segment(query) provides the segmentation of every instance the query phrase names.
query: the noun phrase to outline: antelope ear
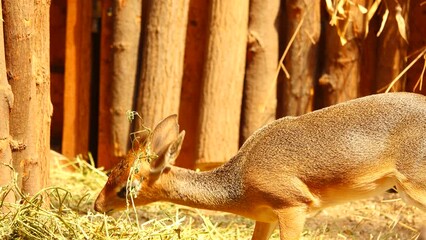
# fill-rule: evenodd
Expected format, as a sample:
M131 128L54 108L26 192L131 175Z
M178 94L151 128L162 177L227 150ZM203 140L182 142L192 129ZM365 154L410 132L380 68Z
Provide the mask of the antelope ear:
M151 167L150 172L153 174L160 174L166 169L170 168L171 165L174 165L175 161L178 156L180 152L183 141L185 135L185 131L182 131L176 139L169 145L165 154L160 156L151 162Z
M171 115L159 123L155 128L152 134L151 139L151 144L152 150L156 153L158 157L151 162L151 173L160 173L169 165L169 161L175 162L174 161L179 153L182 141L183 141L184 132L179 135L179 126L177 122L177 115Z
M176 140L170 145L164 157L167 165L174 165L177 158L180 152L183 142L184 137L185 135L185 131L182 131L178 136Z
M152 135L150 140L152 149L158 156L163 156L166 151L171 143L177 139L179 132L179 126L177 122L177 115L175 114L169 116L163 120L159 123L157 125L153 131Z

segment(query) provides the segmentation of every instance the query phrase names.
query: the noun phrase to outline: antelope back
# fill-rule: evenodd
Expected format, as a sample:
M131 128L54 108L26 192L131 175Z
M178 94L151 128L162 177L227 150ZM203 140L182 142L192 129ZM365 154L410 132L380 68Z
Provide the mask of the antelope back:
M250 189L258 189L260 185L265 188L262 192L269 192L274 196L281 196L289 201L306 198L306 201L313 201L313 205L323 206L327 203L333 204L366 197L390 188L404 179L402 176L408 176L420 184L426 173L426 98L421 95L409 93L390 93L373 95L343 103L297 117L292 117L280 119L264 127L253 134L242 147L237 155L243 156L244 162L243 170ZM316 195L320 195L325 198L315 203Z

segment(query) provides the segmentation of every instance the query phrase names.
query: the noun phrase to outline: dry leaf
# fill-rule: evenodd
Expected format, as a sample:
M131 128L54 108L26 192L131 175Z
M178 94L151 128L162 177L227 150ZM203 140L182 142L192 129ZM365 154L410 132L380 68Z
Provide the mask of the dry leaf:
M381 0L376 0L376 2L375 0L368 11L367 16L367 22L368 22L372 19L376 12L381 2Z
M374 1L367 13L367 18L365 22L365 36L367 36L369 32L369 23L375 14L381 2L381 0L378 0Z
M386 9L384 15L383 14L381 25L379 30L376 36L379 37L381 33L383 30L388 18L389 14L389 11L390 10Z
M345 18L346 18L346 12L347 12L345 8L346 2L345 0L340 0L338 3L336 8L337 12Z
M422 88L424 77L425 72L426 68L426 55L423 55L424 61L424 65L418 81L420 82L420 86L419 89L421 92Z
M331 17L329 24L332 26L335 26L337 23L337 14L335 10L334 5L332 1L333 0L326 0L326 4L328 12Z
M334 7L332 1L333 0L325 0L328 12L331 14L334 12Z
M402 9L400 5L398 3L398 6L396 8L396 13L395 18L397 22L398 28L398 30L402 38L407 42L408 42L407 38L406 27L405 21L402 15Z
M356 4L358 8L362 14L366 14L368 11L365 7L360 4Z

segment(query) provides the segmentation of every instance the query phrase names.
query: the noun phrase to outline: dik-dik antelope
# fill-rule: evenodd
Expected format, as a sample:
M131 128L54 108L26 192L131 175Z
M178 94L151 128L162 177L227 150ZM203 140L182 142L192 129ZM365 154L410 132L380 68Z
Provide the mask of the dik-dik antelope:
M210 171L198 172L173 166L173 163L178 156L184 135L184 130L180 134L176 115L169 116L157 125L139 152L149 147L158 157L149 161L142 161L140 168L131 185L135 186L139 185L138 196L134 200L136 205L142 205L157 201L166 201L193 207L234 213L256 220L253 239L268 239L278 223L281 239L298 239L302 231L307 214L340 203L373 196L395 187L405 201L426 210L426 97L410 93L389 93L369 96L339 104L297 117L286 117L268 124L257 131L246 141L234 157L222 166ZM111 173L107 182L96 200L95 207L97 211L105 212L126 207L125 193L129 170L135 160L135 153L130 153Z

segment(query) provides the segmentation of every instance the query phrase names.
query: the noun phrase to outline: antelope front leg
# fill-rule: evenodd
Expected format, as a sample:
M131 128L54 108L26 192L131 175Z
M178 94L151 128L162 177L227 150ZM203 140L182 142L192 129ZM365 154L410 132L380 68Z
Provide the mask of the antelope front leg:
M273 232L276 226L277 226L277 222L272 223L268 223L256 221L255 228L253 233L252 240L268 240L270 236Z
M303 229L306 218L306 207L302 206L297 207L292 207L284 209L280 209L275 211L278 217L278 220L280 232L280 240L292 240L299 239Z

